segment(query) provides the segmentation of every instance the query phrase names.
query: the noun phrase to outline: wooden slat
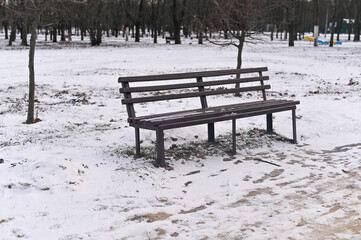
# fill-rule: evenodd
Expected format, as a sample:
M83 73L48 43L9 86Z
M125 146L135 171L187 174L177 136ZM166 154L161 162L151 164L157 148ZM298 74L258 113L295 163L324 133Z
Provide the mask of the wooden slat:
M184 83L180 84L164 85L152 86L140 87L120 88L120 93L133 92L146 92L155 91L168 90L177 89L192 88L208 86L224 85L228 84L241 83L253 82L260 81L269 80L269 76L264 76L260 77L255 77L232 79L218 80L210 81L206 81L194 83Z
M171 80L184 79L191 78L204 77L225 76L223 75L240 74L251 73L263 71L268 71L268 67L260 67L258 68L254 68L234 69L226 70L208 71L194 72L182 73L170 74L156 75L140 76L124 77L120 77L118 78L118 82L133 82L152 81Z
M257 105L240 106L233 108L227 108L227 106L223 109L218 110L213 112L209 111L199 112L195 114L182 116L178 115L173 117L171 115L166 119L161 118L144 120L138 123L154 125L156 126L171 123L182 122L200 119L207 118L211 118L221 116L232 113L233 114L244 113L248 112L259 111L273 108L277 108L290 106L294 106L296 102L286 101L284 102L262 103L255 104Z
M187 98L198 97L203 96L216 95L234 93L237 91L241 92L254 91L260 91L264 89L270 89L270 85L263 85L265 86L243 87L245 88L233 89L226 89L216 90L201 92L183 93L179 94L172 94L160 96L154 96L137 98L127 99L123 99L121 104L137 103L150 102L166 100L178 99Z
M155 121L186 117L190 116L201 115L209 113L222 112L226 112L232 109L245 109L256 106L265 105L267 106L277 104L281 104L289 101L285 100L272 100L270 101L257 101L253 102L241 103L229 105L224 105L205 109L201 108L202 109L196 109L192 111L188 110L187 111L171 112L166 114L152 115L142 117L138 117L133 119L134 121L139 122L143 120L146 121Z
M208 107L206 110L201 108L174 112L157 114L141 116L128 119L128 122L133 122L141 120L146 119L161 117L168 116L171 114L186 114L184 113L191 114L197 112L202 112L210 110L211 111L218 109L224 108L225 107L223 104L222 106ZM233 104L229 105L225 105L228 107L232 107L240 105L252 105L258 103L264 103L278 101L288 101L286 100L282 100L270 99L272 100L262 101L264 100L258 101L249 102Z
M211 116L226 114L232 112L237 112L254 110L266 108L276 107L280 107L299 104L299 101L277 100L278 101L262 102L252 102L252 104L239 104L231 107L226 105L219 108L213 109L215 110L210 110L209 108L183 114L178 114L176 111L174 114L170 113L167 116L152 118L143 119L144 123L156 124L165 121L176 121L180 118L180 121L192 118L206 117Z
M190 121L175 123L171 123L158 126L159 129L170 129L174 128L191 126L210 123L229 120L242 118L255 116L285 111L292 110L296 109L296 106L287 106L289 107L284 107L268 109L258 111L242 113L234 114L229 114L216 117L207 118L194 120Z

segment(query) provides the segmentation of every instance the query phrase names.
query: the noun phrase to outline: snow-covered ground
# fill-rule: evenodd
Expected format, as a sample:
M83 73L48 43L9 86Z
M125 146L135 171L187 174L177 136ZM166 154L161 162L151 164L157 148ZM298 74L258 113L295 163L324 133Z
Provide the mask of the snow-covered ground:
M41 38L36 53L36 108L41 122L25 126L28 76L27 65L28 50L19 46L7 47L4 37L0 35L0 239L172 239L361 239L361 44L345 41L342 45L313 47L309 41L297 41L295 47L289 48L284 40L245 46L244 67L268 66L271 86L268 98L293 99L302 101L297 110L297 131L300 142L296 145L260 135L258 129L265 129L265 117L261 116L239 120L238 153L235 157L228 156L226 149L206 145L206 126L197 126L165 131L166 148L177 146L176 152L195 151L185 157L175 157L174 151L168 153L170 170L155 167L149 156L154 148L155 132L141 130L142 146L147 152L144 158L134 159L129 153L134 144L134 129L128 127L126 109L122 104L117 81L118 76L141 75L232 68L236 65L236 52L233 47L223 48L208 44L201 46L189 40L180 46L165 44L161 38L159 44L153 45L150 39L142 39L141 43L126 42L122 39L106 39L103 46L93 48L75 39L74 43L44 43ZM199 99L188 99L175 104L161 102L138 107L138 111L143 114L176 110L199 104ZM275 113L274 126L277 133L291 138L291 113ZM216 134L227 140L231 129L230 122L216 123ZM209 101L225 102L238 100L231 96L223 96Z

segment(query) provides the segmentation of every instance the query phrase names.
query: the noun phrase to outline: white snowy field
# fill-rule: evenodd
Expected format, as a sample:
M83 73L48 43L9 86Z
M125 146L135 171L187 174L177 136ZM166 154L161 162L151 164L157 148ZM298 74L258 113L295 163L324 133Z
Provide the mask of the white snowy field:
M236 52L233 47L223 48L206 43L201 46L189 40L180 46L165 44L162 38L159 44L152 44L150 39L142 39L141 43L126 42L122 39L107 39L102 47L91 47L75 39L73 43L46 43L40 40L36 53L36 108L41 122L31 125L22 124L26 119L28 76L27 63L28 49L19 46L7 47L4 38L0 33L0 239L57 239L64 240L87 239L277 239L361 239L361 43L345 42L332 48L326 46L314 47L307 41L297 41L295 47L289 48L286 41L265 42L255 45L246 45L244 55L244 67L268 67L271 87L268 98L301 100L297 110L297 130L299 143L295 145L260 135L258 129L265 129L265 117L261 116L237 120L239 150L235 157L228 156L226 150L205 144L207 136L205 125L165 131L166 147L176 146L179 152L198 150L183 158L169 152L167 163L172 167L171 171L155 167L149 156L154 149L155 133L147 130L141 131L142 149L146 151L145 157L135 159L129 153L134 144L134 129L128 126L126 109L121 103L117 78L121 76L157 74L233 68L236 64ZM164 111L180 110L190 106L200 106L199 99L187 99L172 104L163 102L138 106L137 111L140 115ZM292 137L291 113L274 113L274 127L276 132L287 137ZM228 139L231 129L231 122L216 123L216 134ZM225 103L243 100L227 95L210 101Z

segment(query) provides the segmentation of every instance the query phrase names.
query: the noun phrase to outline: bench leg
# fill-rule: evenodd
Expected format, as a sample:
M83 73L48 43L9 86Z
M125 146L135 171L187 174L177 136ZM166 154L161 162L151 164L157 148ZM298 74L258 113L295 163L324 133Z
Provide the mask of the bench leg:
M157 158L157 163L158 163L160 167L165 167L165 162L164 145L164 134L163 130L157 130L156 133L156 140Z
M292 117L293 133L293 143L296 144L297 144L297 140L296 125L296 110L294 109L292 109Z
M268 114L266 115L267 127L267 133L272 133L273 131L273 123L272 114Z
M214 123L209 123L208 126L208 141L210 142L214 142L215 138L215 134Z
M240 88L240 83L236 83L235 86L235 87L237 90L235 93L235 96L239 96L237 97L241 96L240 91L238 89ZM239 74L237 77L238 78L240 78Z
M139 128L135 128L135 142L136 152L136 156L140 156L140 133Z
M235 155L236 153L236 119L233 119L232 122L232 154Z

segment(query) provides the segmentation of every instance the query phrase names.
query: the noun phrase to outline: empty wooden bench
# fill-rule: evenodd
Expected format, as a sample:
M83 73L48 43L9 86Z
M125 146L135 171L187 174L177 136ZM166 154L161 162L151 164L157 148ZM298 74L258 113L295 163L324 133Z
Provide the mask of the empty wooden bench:
M295 110L300 101L286 100L267 100L266 95L266 90L270 89L270 85L265 85L264 81L269 80L269 76L263 76L263 72L267 71L266 67L255 68L209 71L159 75L125 77L121 77L117 80L122 86L119 92L124 94L124 98L121 103L127 107L129 125L135 128L136 154L140 155L140 135L139 128L147 129L156 131L156 139L157 159L158 163L161 167L165 167L164 143L164 130L184 127L202 124L208 124L208 140L213 142L215 138L214 127L214 123L221 121L232 120L232 148L234 155L236 152L236 119L260 115L266 115L267 131L270 134L273 130L272 114L277 112L288 111L292 111L293 143L297 143L296 130L296 121ZM134 104L143 104L148 102L177 100L185 98L199 98L200 100L200 108L159 114L154 114L143 116L136 116ZM207 96L250 92L259 91L260 98L255 101L232 104L226 104L212 107L208 105ZM130 86L130 84L135 84L138 86ZM159 85L155 85L156 81ZM179 83L179 80L184 80Z
M172 42L170 41L175 41L175 37L166 37L166 44L170 44Z

